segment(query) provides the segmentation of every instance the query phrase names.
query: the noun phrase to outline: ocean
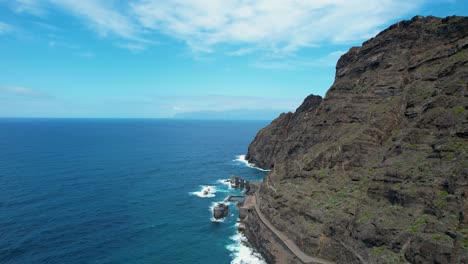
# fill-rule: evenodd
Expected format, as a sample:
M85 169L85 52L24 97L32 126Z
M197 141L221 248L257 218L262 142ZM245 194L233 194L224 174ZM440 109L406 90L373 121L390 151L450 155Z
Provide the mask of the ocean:
M263 263L261 256L244 243L245 238L237 232L236 223L238 211L231 203L228 217L223 221L214 221L210 209L216 202L224 200L229 194L240 193L222 182L233 174L252 180L262 180L266 172L252 167L243 160L243 156L258 130L266 125L268 121L205 121L138 119L0 119L0 263L226 263ZM202 188L210 188L211 193L203 195Z

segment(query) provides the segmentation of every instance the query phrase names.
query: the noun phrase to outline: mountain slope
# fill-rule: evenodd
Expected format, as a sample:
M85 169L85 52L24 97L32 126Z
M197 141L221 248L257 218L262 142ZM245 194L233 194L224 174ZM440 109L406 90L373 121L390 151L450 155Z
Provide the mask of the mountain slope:
M317 96L308 96L295 113L282 114L267 127L261 130L249 147L247 159L261 167L272 169L260 187L258 198L261 211L279 229L288 235L304 252L341 263L468 263L467 234L468 214L468 17L416 17L411 20L398 23L385 30L359 47L352 47L337 63L335 81L323 99Z

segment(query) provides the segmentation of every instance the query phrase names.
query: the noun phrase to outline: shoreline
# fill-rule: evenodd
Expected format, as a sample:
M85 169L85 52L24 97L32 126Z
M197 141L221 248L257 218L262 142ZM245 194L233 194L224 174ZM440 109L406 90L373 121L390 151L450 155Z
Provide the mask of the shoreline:
M261 212L259 208L256 194L261 182L255 182L255 191L246 193L244 201L239 207L239 231L243 232L249 243L259 252L260 252L268 263L294 263L317 264L332 264L333 262L317 257L307 255L300 248L296 246L292 240L288 238L285 234L272 225L269 221Z
M316 264L332 264L333 262L320 258L307 255L295 245L293 241L275 227L261 212L257 202L257 194L262 183L261 181L250 181L251 188L250 191L244 193L244 197L243 201L237 204L239 212L238 225L238 232L246 238L249 245L255 251L261 254L267 263L293 263ZM236 161L244 163L247 167L266 172L271 171L260 168L249 162L245 157L247 155L238 155Z

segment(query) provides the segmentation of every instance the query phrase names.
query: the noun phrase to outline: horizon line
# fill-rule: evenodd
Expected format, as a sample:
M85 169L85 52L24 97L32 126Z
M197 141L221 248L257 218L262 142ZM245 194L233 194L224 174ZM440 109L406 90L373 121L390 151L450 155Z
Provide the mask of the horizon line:
M226 119L204 118L206 119L200 118L194 118L160 117L25 117L4 117L0 116L0 119L56 119L54 120L63 119L76 119L74 120L83 119L90 119L99 120L97 119L106 120L104 119L111 120L113 119L118 120L163 120L186 121L270 121L273 119Z

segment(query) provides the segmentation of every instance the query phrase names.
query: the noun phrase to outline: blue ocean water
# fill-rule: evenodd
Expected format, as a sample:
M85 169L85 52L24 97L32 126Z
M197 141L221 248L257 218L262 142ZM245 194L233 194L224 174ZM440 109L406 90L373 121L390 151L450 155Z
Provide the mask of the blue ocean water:
M243 239L236 231L237 210L232 204L228 218L223 222L212 222L209 208L214 202L221 201L231 192L235 192L219 181L235 174L251 180L261 180L266 173L252 168L235 159L239 155L246 153L248 145L259 129L266 125L267 121L193 121L171 120L79 119L0 119L0 263L222 263L238 263L243 259L247 262L256 261L256 257L246 256L253 252L238 242ZM199 197L195 193L206 185L215 190L214 197Z

